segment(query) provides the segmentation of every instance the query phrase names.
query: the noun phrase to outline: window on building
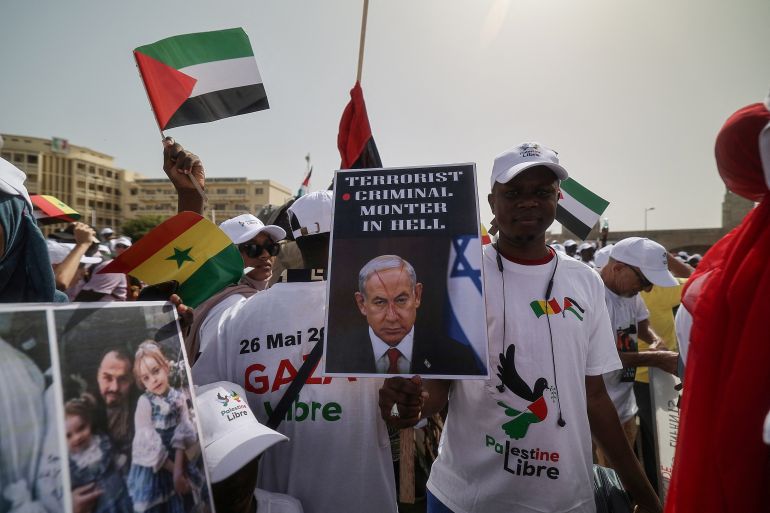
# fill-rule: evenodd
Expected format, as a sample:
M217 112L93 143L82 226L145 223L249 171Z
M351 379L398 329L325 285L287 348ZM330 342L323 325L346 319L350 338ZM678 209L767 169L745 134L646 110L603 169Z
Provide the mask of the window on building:
M14 161L17 162L24 162L25 158L25 155L20 153L14 153L13 158Z
M93 183L89 183L88 186L89 190L94 191L95 189L95 184Z
M136 188L131 188L130 191L130 195L134 196L138 194L138 189Z
M105 173L106 177L111 178L112 178L113 174L111 170L106 170Z
M36 155L28 154L26 160L28 165L29 164L37 164L38 162L38 156Z
M86 185L85 181L77 181L76 184L77 189L80 190L84 190L86 186Z
M79 206L84 206L85 204L85 199L83 198L77 198L76 204Z
M88 202L88 206L92 208L94 207L94 202L95 204L94 200L89 200Z
M246 189L240 188L236 189L235 190L235 194L243 195L246 194Z
M136 204L129 204L129 210L133 212L138 210L138 205Z
M264 188L255 188L255 193L256 195L260 195L264 194Z
M227 205L224 203L216 203L218 204L213 204L211 208L215 210L225 210L227 209Z
M88 170L89 174L96 174L96 170L94 166L89 166Z
M216 194L224 195L228 193L227 189L216 189Z
M84 163L80 162L78 162L77 165L77 169L80 170L85 170L86 167Z
M11 154L12 153L6 152L2 152L1 154L0 152L0 157L2 157L2 158L10 161L12 159Z

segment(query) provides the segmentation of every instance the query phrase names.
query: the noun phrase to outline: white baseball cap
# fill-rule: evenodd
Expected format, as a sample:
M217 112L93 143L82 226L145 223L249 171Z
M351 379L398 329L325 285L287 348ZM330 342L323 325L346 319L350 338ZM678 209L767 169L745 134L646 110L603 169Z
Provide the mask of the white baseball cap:
M594 258L594 264L596 268L600 268L606 266L609 260L612 249L614 246L614 244L609 244L596 251Z
M130 238L126 236L120 236L110 241L113 248L117 246L118 245L122 245L127 247L127 248L132 246L132 242Z
M99 234L105 236L114 234L114 232L112 228L110 227L106 227L101 230L100 230Z
M243 214L236 217L223 221L219 226L232 241L235 244L240 244L250 240L263 231L267 233L274 242L280 241L286 237L286 233L284 229L275 225L266 225L254 215L250 214Z
M577 242L571 239L567 239L563 244L565 248L568 247L577 246Z
M568 178L568 173L559 163L557 153L553 150L534 142L521 144L498 155L494 161L491 177L491 187L494 187L495 182L502 183L507 183L517 175L526 169L537 166L544 166L552 170L560 181Z
M294 239L304 236L330 232L331 228L333 198L332 191L324 190L309 193L298 198L288 209L290 216L294 216L299 226L299 228L292 231Z
M646 238L634 237L629 237L618 242L614 245L610 253L610 257L615 260L638 268L651 284L663 287L670 287L680 284L669 271L667 263L667 252L665 248L656 242Z
M75 244L69 243L61 243L51 239L46 239L47 247L51 264L58 264L62 263L72 250L75 248ZM81 257L80 262L84 264L93 264L102 262L103 258L96 256L84 256Z
M196 387L196 405L202 428L203 452L212 482L219 482L229 477L277 442L288 441L287 437L259 423L248 405L244 389L237 384L225 381L222 381Z

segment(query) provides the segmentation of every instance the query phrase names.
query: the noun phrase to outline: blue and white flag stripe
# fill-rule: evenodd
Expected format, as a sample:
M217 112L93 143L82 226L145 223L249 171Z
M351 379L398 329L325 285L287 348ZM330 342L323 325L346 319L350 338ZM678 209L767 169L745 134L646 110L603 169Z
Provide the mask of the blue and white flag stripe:
M450 243L447 278L448 315L447 320L448 326L447 333L453 339L471 348L474 354L478 367L482 373L487 373L487 365L480 356L486 356L487 352L484 346L486 342L486 317L483 307L484 303L481 268L481 242L476 234L456 236Z

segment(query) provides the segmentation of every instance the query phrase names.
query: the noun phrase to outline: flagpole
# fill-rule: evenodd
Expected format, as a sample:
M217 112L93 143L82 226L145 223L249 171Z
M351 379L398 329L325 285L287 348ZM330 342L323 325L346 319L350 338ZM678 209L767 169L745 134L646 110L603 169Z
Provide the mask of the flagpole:
M161 137L162 144L165 141L166 137L164 133L159 120L155 111L152 107L152 103L150 97L146 84L142 76L140 68L136 56L136 52L133 52L136 68L147 97L149 103L157 124ZM191 172L188 176L194 187L203 200L204 206L207 201L207 196L193 176Z
M357 82L361 81L363 62L365 42L366 28L367 24L368 10L369 0L364 0L361 28L359 51L358 67L357 72Z

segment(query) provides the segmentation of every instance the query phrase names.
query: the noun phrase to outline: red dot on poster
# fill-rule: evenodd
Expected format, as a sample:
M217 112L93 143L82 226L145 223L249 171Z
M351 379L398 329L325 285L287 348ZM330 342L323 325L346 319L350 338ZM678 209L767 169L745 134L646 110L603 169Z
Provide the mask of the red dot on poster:
M345 193L342 195L342 199L345 201L348 201L350 199L350 195L349 193Z

